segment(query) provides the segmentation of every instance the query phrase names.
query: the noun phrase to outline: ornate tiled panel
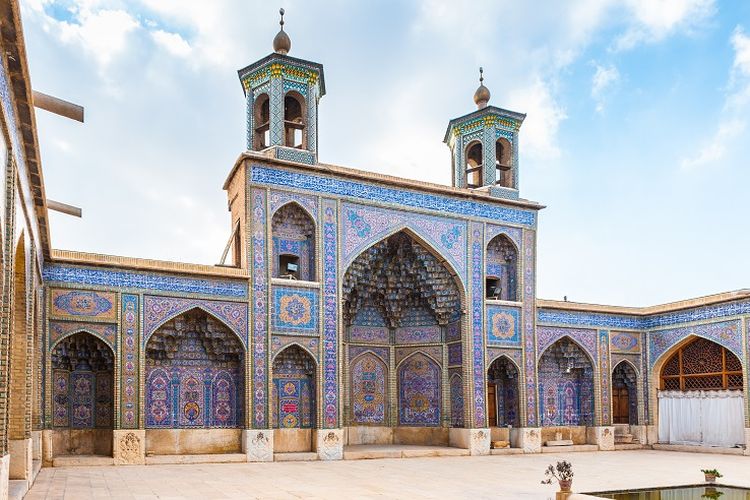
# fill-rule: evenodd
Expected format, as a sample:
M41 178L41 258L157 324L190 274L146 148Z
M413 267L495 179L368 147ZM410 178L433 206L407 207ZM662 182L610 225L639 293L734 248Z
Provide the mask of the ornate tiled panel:
M486 305L486 321L487 339L488 345L505 345L520 346L521 342L520 336L521 324L520 318L521 314L520 308L490 305Z
M387 203L457 215L486 218L501 222L531 226L536 225L536 212L529 210L524 210L487 203L483 203L459 198L455 198L428 193L388 187L280 169L253 165L251 173L251 182L264 185L292 187L314 192L343 196L382 203Z
M102 340L115 351L117 351L117 325L101 323L72 321L49 321L49 328L50 346L54 346L60 340L70 335L80 332L87 332Z
M103 269L97 269L54 264L44 266L43 273L44 282L102 286L108 286L118 288L153 290L168 292L179 292L242 298L247 298L247 282L222 280L189 278L180 276L130 271Z
M59 318L90 319L113 322L117 322L117 297L115 292L101 292L72 290L50 289L50 316Z
M691 335L699 336L713 341L727 348L740 358L744 359L742 344L741 324L740 320L734 320L661 330L649 332L649 366L653 366L659 357L677 343Z
M641 353L641 334L637 332L620 332L612 331L610 337L610 343L612 352L633 353Z
M273 330L277 332L292 332L318 335L318 325L319 311L317 290L301 288L273 286L272 325Z
M537 350L538 356L541 356L548 347L558 340L566 336L571 338L589 354L594 361L598 360L597 337L597 331L590 329L555 327L539 326L537 329Z

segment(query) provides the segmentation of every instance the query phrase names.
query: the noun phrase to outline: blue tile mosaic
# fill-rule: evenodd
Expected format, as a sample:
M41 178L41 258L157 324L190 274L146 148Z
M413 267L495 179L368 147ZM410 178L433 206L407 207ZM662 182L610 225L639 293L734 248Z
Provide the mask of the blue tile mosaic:
M273 291L272 322L273 329L278 332L291 332L317 334L319 311L317 290L303 288L281 287L274 286Z
M205 279L198 279L158 274L127 271L96 269L59 265L46 265L43 270L43 281L52 282L85 285L108 286L122 288L152 290L171 292L181 292L230 297L247 298L247 283L243 281L232 281Z
M379 202L393 203L410 207L433 210L445 213L491 219L496 222L512 223L533 227L536 222L536 212L529 211L437 195L356 182L254 165L251 174L251 182L264 185L285 186L306 190Z

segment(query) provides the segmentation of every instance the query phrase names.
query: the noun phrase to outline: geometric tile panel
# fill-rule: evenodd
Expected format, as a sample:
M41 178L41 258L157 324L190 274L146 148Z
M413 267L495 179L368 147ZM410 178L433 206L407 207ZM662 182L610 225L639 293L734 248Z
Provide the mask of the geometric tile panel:
M318 291L314 289L302 288L297 288L273 286L272 325L275 332L292 332L318 335L318 319L319 315L318 296Z
M641 350L641 334L636 332L616 332L612 331L610 338L610 344L612 352L635 353L639 353Z
M727 348L740 358L744 358L743 352L740 320L729 321L690 326L649 332L649 358L650 366L654 365L655 361L675 344L691 335L702 337L713 341Z
M488 345L499 345L520 346L520 308L500 306L486 305L486 324Z

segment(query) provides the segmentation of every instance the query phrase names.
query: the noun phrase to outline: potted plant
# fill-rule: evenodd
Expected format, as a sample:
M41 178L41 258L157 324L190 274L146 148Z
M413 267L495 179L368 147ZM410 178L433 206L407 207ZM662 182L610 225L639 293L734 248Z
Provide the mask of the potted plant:
M548 478L540 482L543 484L552 484L552 479L557 479L561 493L562 492L570 492L571 490L573 474L571 463L566 461L559 461L554 465L550 464L545 471L545 475Z
M723 477L721 473L716 469L701 469L701 472L703 472L705 477L705 481L708 483L714 483L716 479L716 478L720 478Z

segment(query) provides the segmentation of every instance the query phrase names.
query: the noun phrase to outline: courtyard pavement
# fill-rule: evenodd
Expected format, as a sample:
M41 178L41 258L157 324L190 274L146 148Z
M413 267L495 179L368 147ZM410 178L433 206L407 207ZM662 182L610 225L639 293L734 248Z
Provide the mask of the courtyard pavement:
M461 498L554 499L556 487L540 484L546 465L562 459L572 461L575 474L573 488L577 492L694 484L702 482L701 468L716 468L725 475L719 482L726 485L750 487L750 457L646 450L501 456L360 460L328 462L295 462L220 464L80 467L43 468L25 500L58 499L82 500L89 499L223 499L268 498L273 499L306 498L324 499L339 498L353 499L396 498L414 499L437 498Z

